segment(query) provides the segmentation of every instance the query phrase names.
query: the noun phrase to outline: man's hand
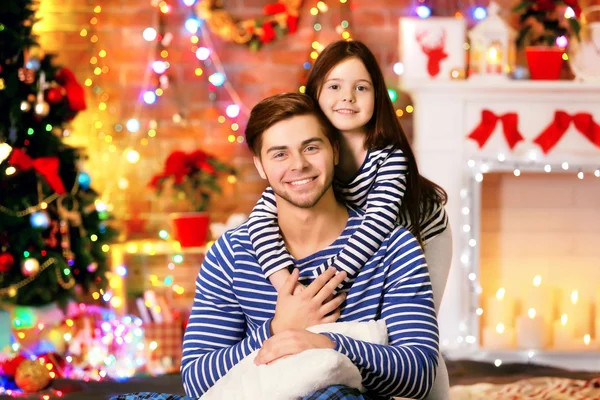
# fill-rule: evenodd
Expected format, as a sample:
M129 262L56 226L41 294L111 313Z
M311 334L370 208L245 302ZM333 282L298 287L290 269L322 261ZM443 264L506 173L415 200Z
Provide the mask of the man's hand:
M311 326L335 322L340 316L339 308L345 299L345 294L340 294L330 301L326 301L330 294L346 279L346 272L342 271L336 275L336 269L331 267L317 278L308 286L299 292L295 290L298 281L299 271L295 269L285 283L278 295L274 319L271 324L271 331L273 335L292 329L303 330Z
M254 361L256 365L268 364L280 358L297 354L310 349L334 349L335 343L327 336L310 332L306 330L288 330L266 340L257 355Z

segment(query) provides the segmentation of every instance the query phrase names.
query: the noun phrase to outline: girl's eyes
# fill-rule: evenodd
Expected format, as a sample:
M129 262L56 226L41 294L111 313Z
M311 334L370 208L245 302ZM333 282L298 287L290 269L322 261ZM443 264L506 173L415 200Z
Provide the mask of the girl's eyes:
M368 89L368 87L363 85L360 85L356 87L357 92L358 91L367 91ZM333 84L329 86L329 89L336 90L340 89L340 85L334 84Z
M316 146L309 146L304 150L306 151L310 151L308 152L318 150L318 147Z

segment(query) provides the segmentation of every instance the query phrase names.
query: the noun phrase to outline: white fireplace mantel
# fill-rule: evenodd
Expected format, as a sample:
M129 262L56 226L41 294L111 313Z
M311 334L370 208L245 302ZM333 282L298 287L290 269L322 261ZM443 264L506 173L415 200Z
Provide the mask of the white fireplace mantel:
M441 339L450 357L469 357L479 359L528 361L530 352L505 352L500 355L483 351L475 345L465 346L465 337L470 334L467 321L474 310L469 302L473 295L468 276L460 259L467 238L463 229L461 193L471 176L467 164L468 160L505 160L505 164L524 166L569 163L573 166L584 166L588 168L600 168L600 148L595 146L571 125L563 137L547 155L532 141L553 121L555 111L561 110L571 114L585 112L591 114L596 122L600 124L600 84L588 84L569 81L515 81L511 80L491 82L466 80L440 82L402 83L403 89L412 96L414 109L414 148L421 174L439 184L447 191L449 198L447 207L454 239L454 250L452 267L439 316ZM474 140L467 138L468 134L481 123L481 113L485 108L497 115L513 112L518 114L518 128L524 139L511 150L503 134L502 125L499 121L495 130L481 149ZM572 367L600 370L600 352L588 356L589 364L583 363L583 354L570 354L547 352L536 359L540 362L565 366L565 362L573 361Z

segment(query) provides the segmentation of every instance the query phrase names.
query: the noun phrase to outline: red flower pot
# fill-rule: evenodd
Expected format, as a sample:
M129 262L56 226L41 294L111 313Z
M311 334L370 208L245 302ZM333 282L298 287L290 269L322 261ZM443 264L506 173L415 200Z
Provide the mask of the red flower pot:
M532 80L559 80L564 60L562 58L565 51L557 47L526 47L526 56L530 72L530 76Z
M209 230L210 219L208 213L198 212L189 212L187 213L179 213L171 214L171 220L173 227L173 235L175 240L179 241L182 247L201 247L206 244Z

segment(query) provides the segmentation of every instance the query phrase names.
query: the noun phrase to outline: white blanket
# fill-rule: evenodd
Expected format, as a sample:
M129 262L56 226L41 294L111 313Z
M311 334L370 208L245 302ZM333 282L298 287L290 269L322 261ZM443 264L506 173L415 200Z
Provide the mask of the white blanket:
M297 399L322 388L339 384L364 391L362 384L362 378L358 369L347 357L332 349L312 349L295 355L280 359L268 365L255 366L254 360L259 350L253 352L234 367L200 398L204 400L257 400L261 399L278 400L288 400ZM388 341L387 327L383 320L364 322L348 322L325 324L312 327L307 330L317 333L325 332L342 334L351 338L376 344L387 345Z

